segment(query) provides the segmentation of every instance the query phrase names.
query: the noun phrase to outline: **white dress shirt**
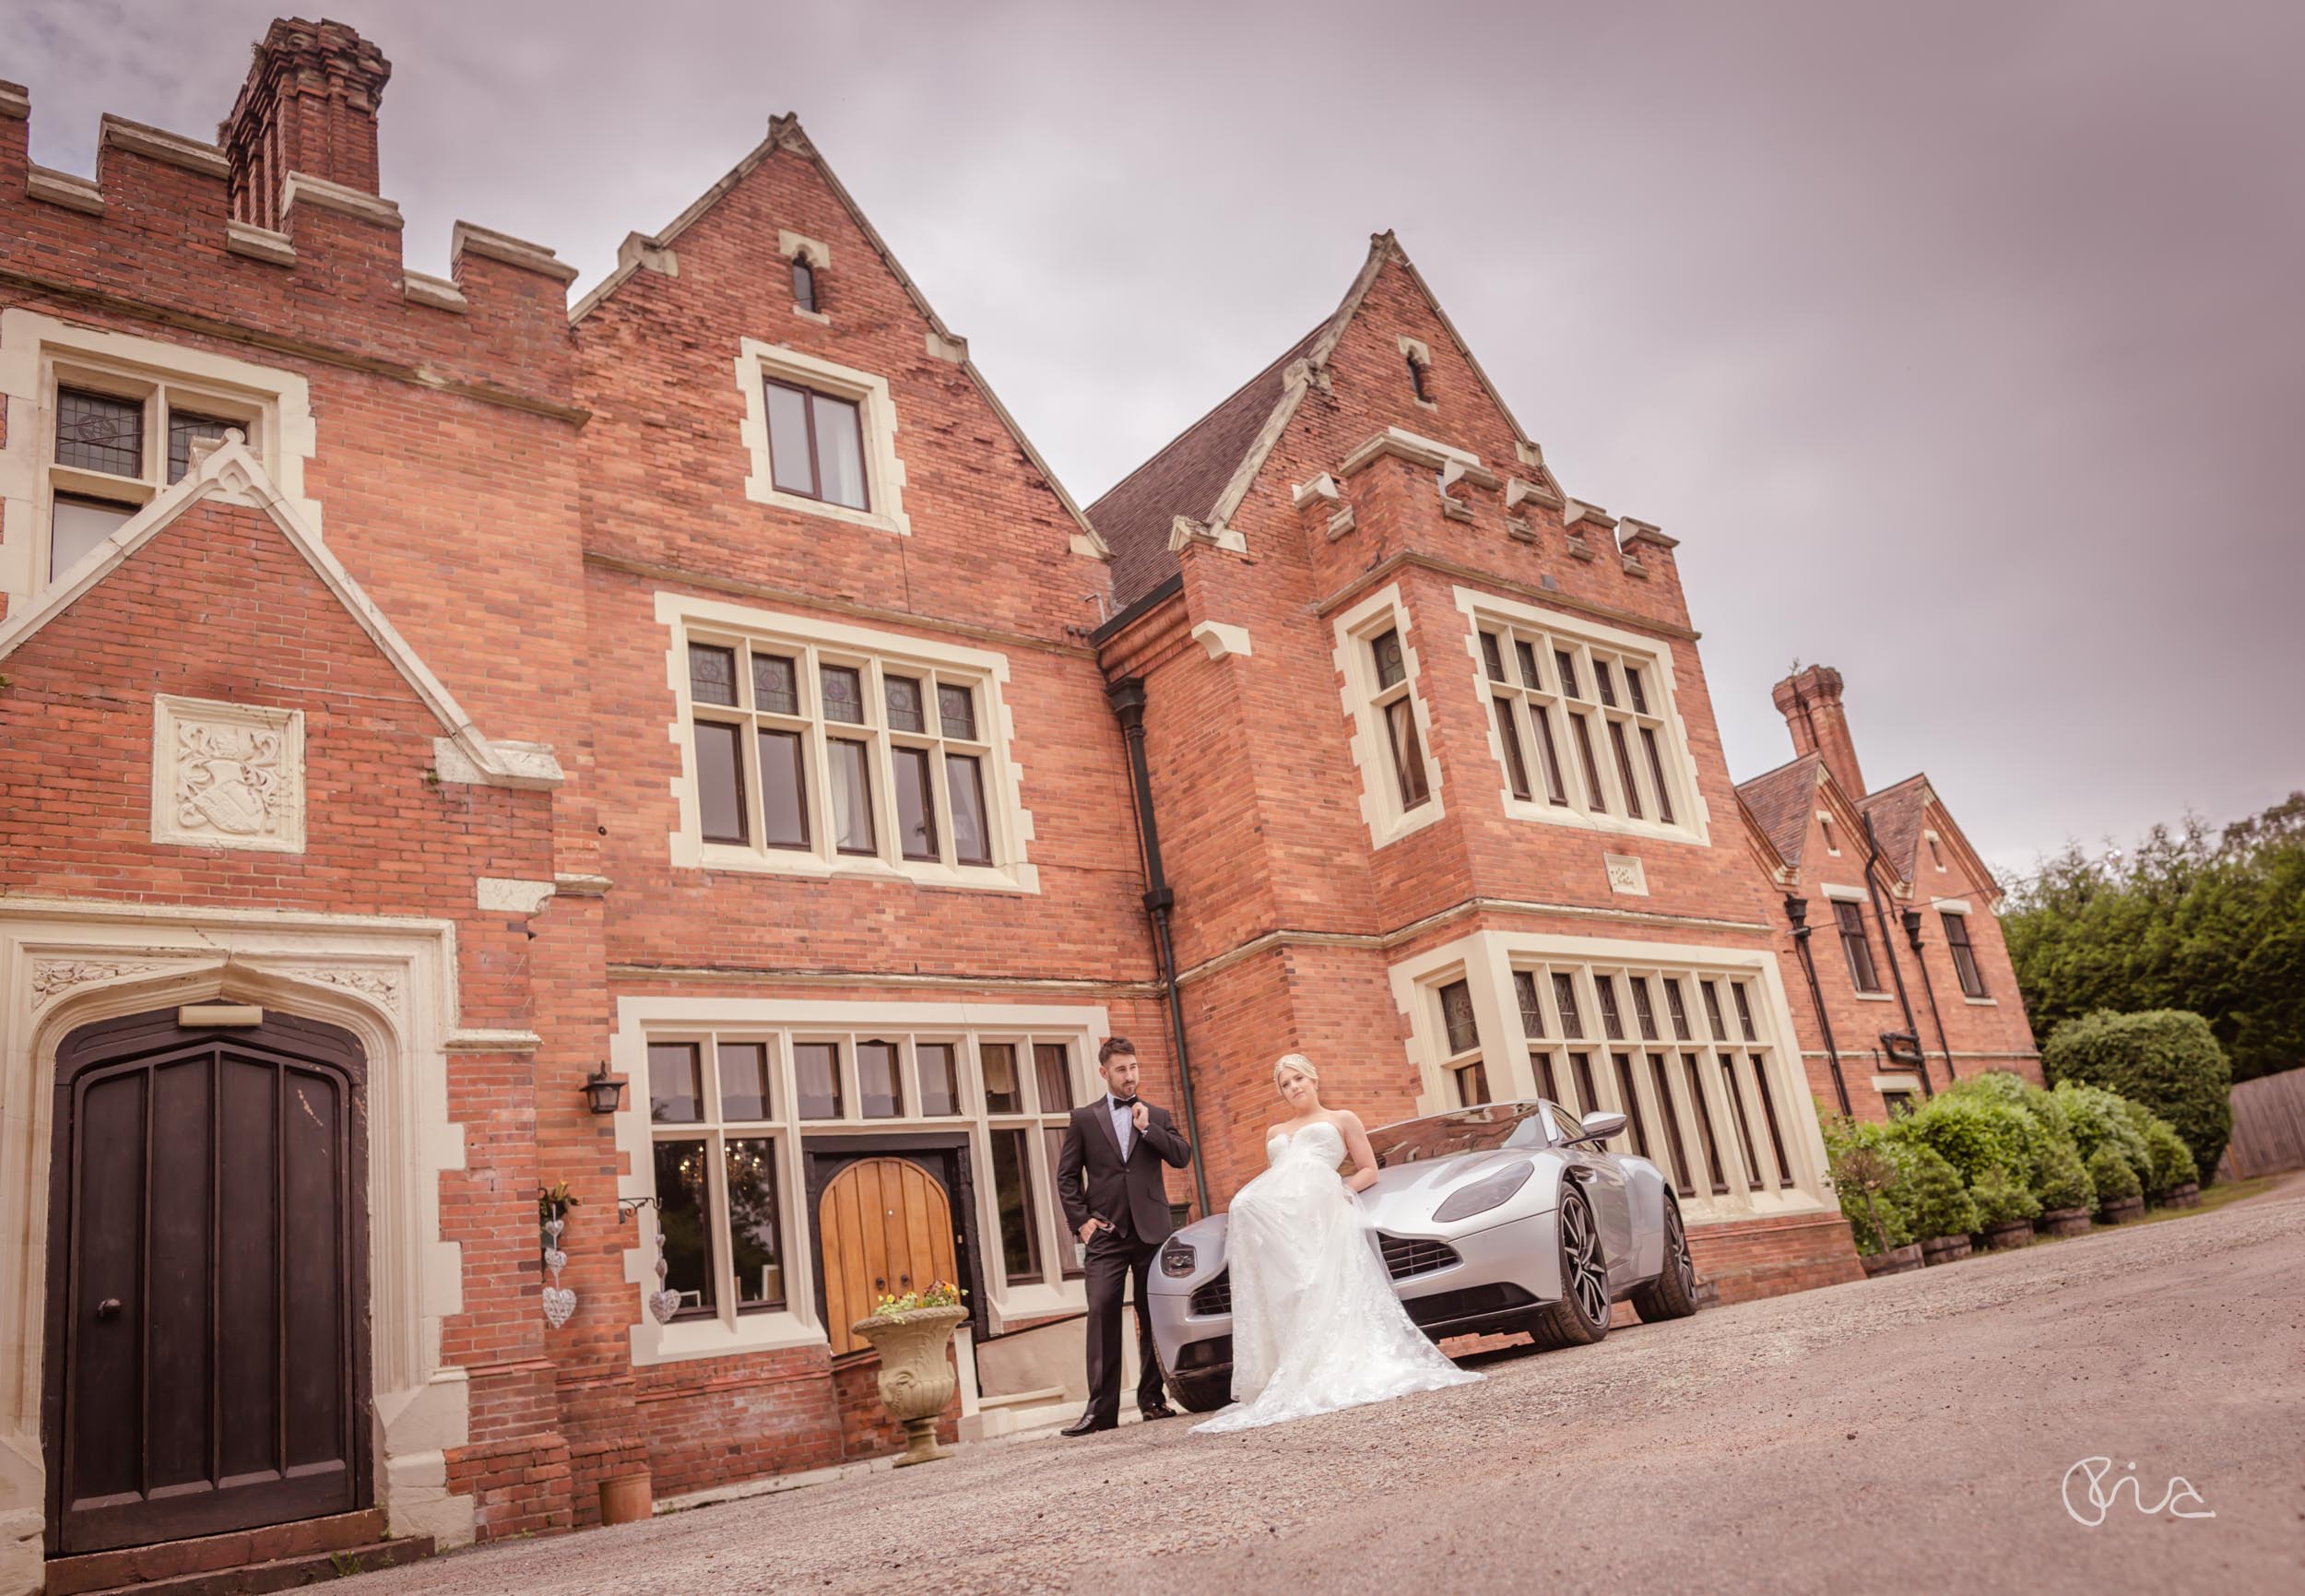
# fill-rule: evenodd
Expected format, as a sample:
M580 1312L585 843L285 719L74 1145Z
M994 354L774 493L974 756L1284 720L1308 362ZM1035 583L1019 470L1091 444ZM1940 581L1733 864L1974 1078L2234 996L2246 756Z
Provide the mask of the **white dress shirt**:
M1107 1107L1124 1163L1131 1153L1135 1129L1133 1118L1133 1104L1124 1104L1107 1094Z

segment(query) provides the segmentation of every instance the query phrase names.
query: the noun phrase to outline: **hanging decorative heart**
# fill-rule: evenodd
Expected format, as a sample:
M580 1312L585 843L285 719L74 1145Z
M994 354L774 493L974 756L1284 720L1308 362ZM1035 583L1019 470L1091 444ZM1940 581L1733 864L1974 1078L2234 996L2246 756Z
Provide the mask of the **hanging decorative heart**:
M568 1255L556 1247L548 1247L542 1254L544 1266L556 1279L561 1271L564 1269L568 1260Z
M542 1288L541 1300L544 1316L549 1327L555 1330L562 1327L572 1317L577 1306L576 1295L573 1289L554 1285Z
M659 1323L669 1323L680 1310L682 1305L681 1294L674 1290L665 1289L650 1294L648 1299L650 1310Z
M563 1219L556 1217L545 1222L542 1227L546 1235L555 1241L564 1232L565 1223Z

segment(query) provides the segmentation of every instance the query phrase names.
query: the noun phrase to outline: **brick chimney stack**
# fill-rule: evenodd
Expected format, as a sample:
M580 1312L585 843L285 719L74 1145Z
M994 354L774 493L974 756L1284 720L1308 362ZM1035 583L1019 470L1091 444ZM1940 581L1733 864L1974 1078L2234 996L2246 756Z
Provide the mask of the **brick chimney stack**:
M1835 779L1852 799L1867 793L1842 704L1842 677L1829 667L1810 667L1775 684L1772 700L1786 719L1797 754L1820 753Z
M230 206L232 218L274 231L281 226L281 197L287 176L294 171L373 195L379 194L377 107L392 68L377 48L343 22L278 18L255 47L250 72L229 117L219 125L219 139L230 163Z

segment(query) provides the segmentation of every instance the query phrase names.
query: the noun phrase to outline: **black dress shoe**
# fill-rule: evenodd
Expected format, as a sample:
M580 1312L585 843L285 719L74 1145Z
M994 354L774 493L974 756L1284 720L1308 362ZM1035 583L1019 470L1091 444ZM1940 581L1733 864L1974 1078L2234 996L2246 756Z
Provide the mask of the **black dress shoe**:
M1161 1403L1152 1406L1140 1408L1141 1417L1147 1422L1172 1418L1179 1416L1177 1411L1164 1403Z
M1081 1418L1060 1431L1061 1435L1070 1437L1076 1437L1117 1428L1117 1420L1101 1420L1092 1413L1084 1413Z

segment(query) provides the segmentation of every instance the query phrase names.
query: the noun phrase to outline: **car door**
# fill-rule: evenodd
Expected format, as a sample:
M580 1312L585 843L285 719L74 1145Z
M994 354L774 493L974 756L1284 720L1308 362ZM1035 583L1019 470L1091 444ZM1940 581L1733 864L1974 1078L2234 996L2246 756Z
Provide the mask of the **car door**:
M1637 1279L1630 1192L1625 1174L1617 1159L1589 1141L1574 1141L1561 1150L1577 1172L1594 1209L1613 1289L1626 1285ZM1582 1127L1566 1110L1549 1105L1562 1137L1582 1136Z

